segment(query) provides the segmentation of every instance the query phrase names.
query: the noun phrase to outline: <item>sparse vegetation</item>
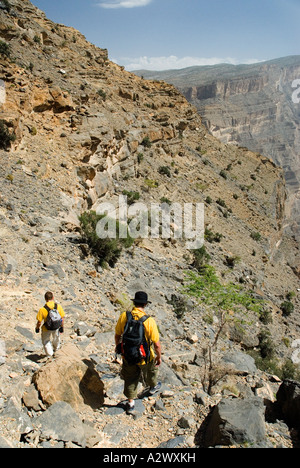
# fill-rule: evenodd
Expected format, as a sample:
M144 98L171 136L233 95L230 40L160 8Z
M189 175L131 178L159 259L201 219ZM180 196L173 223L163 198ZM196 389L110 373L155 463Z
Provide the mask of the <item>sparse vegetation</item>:
M145 183L146 187L151 188L158 188L159 184L158 181L150 179L145 179Z
M218 243L222 241L223 235L220 233L215 233L209 229L207 227L205 230L205 240L209 242L210 243L216 242Z
M134 241L130 236L127 229L127 238L120 238L120 223L116 220L112 220L116 227L116 238L108 238L102 239L98 237L96 230L98 222L102 220L106 215L98 215L93 211L88 212L84 212L79 218L83 240L88 244L91 252L99 262L100 266L105 267L107 264L113 267L118 260L122 252L123 248L128 248L132 245Z
M138 192L123 190L122 194L127 197L127 201L128 205L132 205L133 204L140 199L140 195L139 192Z
M0 41L0 56L2 56L8 58L10 57L11 53L10 46L5 42L1 40Z
M97 93L103 100L104 101L105 101L107 96L106 92L102 89L99 89L97 92Z
M169 167L167 166L160 166L158 170L158 172L162 175L166 175L167 177L171 177L171 172Z
M160 201L162 204L165 203L169 205L173 204L172 203L171 200L170 200L166 197L162 197L160 200Z
M226 180L227 180L227 172L225 170L221 170L220 175L220 176Z
M11 143L15 141L16 139L16 137L14 133L10 133L9 129L5 121L4 120L0 120L0 149L7 149L10 147Z
M252 232L251 234L251 238L256 241L258 242L260 241L262 236L261 235L259 232Z
M148 136L146 137L142 140L141 145L145 147L146 148L151 148L152 144L149 137Z
M137 157L137 161L139 165L142 161L143 161L144 157L143 153L138 153Z
M207 252L205 246L202 246L202 247L193 251L193 255L194 257L192 266L197 270L202 273L203 269L205 270L207 262L210 260L210 256Z
M280 308L284 316L287 317L291 315L294 311L294 306L292 302L289 301L285 301L281 304Z
M237 312L252 311L259 316L263 308L263 301L254 298L252 294L244 289L241 285L237 285L233 283L226 284L222 284L217 276L215 268L209 265L203 265L205 257L205 252L202 252L201 262L202 266L197 273L191 271L187 273L187 280L188 282L185 287L186 293L199 299L201 303L210 306L214 306L217 310L221 310L227 312Z
M40 44L41 44L41 40L40 36L36 35L35 35L33 39L35 43Z
M263 309L263 302L254 298L251 293L247 291L240 286L232 283L227 284L222 284L217 276L215 269L209 265L203 265L199 273L196 273L191 271L187 273L187 281L184 288L185 293L197 299L201 305L205 304L207 306L206 313L206 318L211 310L218 318L218 324L217 329L214 334L214 339L207 339L202 348L202 358L204 362L202 372L202 384L205 391L210 394L214 385L220 381L225 376L232 372L228 367L221 362L217 351L218 341L226 324L230 323L242 328L244 324L250 323L248 314L250 311L259 315Z

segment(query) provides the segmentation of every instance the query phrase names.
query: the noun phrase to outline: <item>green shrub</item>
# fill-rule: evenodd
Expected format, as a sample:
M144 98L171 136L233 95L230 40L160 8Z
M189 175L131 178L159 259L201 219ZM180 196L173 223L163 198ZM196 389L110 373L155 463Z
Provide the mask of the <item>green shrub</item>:
M144 138L141 144L146 148L151 148L152 144L149 137L148 136Z
M5 42L0 40L0 55L5 57L9 58L11 53L9 45Z
M219 243L223 237L224 236L220 233L215 233L209 229L207 227L205 230L205 240L206 240L210 243L216 242Z
M158 172L162 175L166 175L167 177L171 177L171 175L170 168L167 166L160 166L158 170Z
M238 262L239 263L241 260L242 259L238 256L230 256L230 255L225 257L225 264L230 268L234 268Z
M217 309L227 312L236 312L245 310L252 311L258 315L260 314L263 306L263 301L255 299L250 292L243 289L242 286L232 283L226 284L222 284L216 274L215 268L209 265L204 265L205 251L202 252L203 257L199 256L200 262L203 265L199 269L199 273L191 272L187 272L187 283L184 288L185 292L189 295L197 298L204 304L212 306Z
M273 322L272 313L272 311L267 309L263 309L260 314L259 320L265 325L269 324Z
M107 96L106 92L104 90L100 89L97 91L97 94L105 101Z
M256 241L260 241L262 236L261 235L259 232L252 232L251 234L251 238Z
M11 134L5 121L4 120L0 120L0 149L8 149L13 141L15 141L16 137L14 133Z
M227 179L227 174L225 170L221 170L220 172L220 176L224 178L226 181Z
M264 359L269 359L273 358L275 351L275 347L273 342L271 336L270 332L267 330L262 330L258 336L259 342L259 346L261 357Z
M162 204L165 203L168 205L171 205L172 204L171 200L170 200L166 197L162 197L160 200L160 201Z
M171 299L167 301L168 303L169 304L173 306L173 309L177 318L179 319L183 318L187 308L187 304L186 300L182 297L181 296L177 296L174 294L172 294Z
M136 201L140 199L140 195L139 192L135 192L131 191L123 190L122 194L127 197L127 201L129 205L131 205L135 203Z
M145 179L145 186L149 188L158 188L159 184L158 181L150 179Z
M294 311L294 306L290 301L286 301L282 303L280 308L283 313L284 316L287 317L291 315Z
M286 295L286 299L289 301L291 301L296 295L296 293L292 291L290 293L289 291Z
M281 371L282 369L282 375L280 376L282 380L290 379L293 380L300 381L300 374L299 367L293 363L290 359L287 359L283 365Z
M194 259L193 260L193 267L197 269L198 271L202 271L202 269L206 267L207 262L210 260L210 256L207 252L205 246L202 246L201 248L193 250Z
M143 161L144 157L143 153L138 153L137 157L137 161L139 165L142 161Z
M100 266L105 266L107 264L113 267L118 260L122 252L123 248L128 248L132 245L134 241L130 236L127 229L127 237L124 239L120 238L120 225L118 221L114 220L116 223L116 238L109 238L102 239L98 237L96 230L98 222L106 216L104 215L98 215L93 211L88 212L84 212L79 218L82 236L85 241L89 246L92 253L99 262Z
M216 203L220 206L224 208L228 208L227 207L226 203L223 199L219 198L216 200Z

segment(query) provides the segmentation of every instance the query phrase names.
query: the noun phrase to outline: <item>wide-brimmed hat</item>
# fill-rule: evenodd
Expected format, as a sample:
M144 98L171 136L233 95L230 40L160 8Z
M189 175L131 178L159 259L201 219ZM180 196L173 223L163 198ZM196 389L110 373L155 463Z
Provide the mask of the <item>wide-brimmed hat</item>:
M150 301L148 301L148 297L147 293L142 291L139 291L135 293L135 295L134 299L132 299L134 303L139 304L147 304L152 302Z

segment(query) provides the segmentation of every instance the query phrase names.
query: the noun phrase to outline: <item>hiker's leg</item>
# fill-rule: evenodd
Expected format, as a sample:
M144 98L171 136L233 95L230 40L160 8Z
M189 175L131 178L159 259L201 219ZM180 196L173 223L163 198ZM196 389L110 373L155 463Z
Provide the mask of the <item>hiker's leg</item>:
M53 348L51 342L51 331L46 330L42 330L42 344L43 344L46 355L49 357L53 356Z
M157 385L158 371L158 367L156 367L156 363L154 358L150 363L146 364L143 366L141 366L146 386L148 386L152 388L156 386Z
M124 359L123 363L121 375L124 380L124 395L129 399L127 400L131 401L137 398L137 389L139 381L140 375L140 367L136 365L130 366L132 365L128 365L126 361Z
M53 344L54 352L55 352L60 349L61 342L60 339L60 335L59 330L55 330L57 331L53 332Z

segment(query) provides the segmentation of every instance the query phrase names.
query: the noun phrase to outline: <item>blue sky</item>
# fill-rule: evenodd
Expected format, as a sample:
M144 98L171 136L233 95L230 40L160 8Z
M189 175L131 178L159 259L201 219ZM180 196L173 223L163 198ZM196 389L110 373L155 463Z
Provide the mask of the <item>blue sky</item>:
M290 55L300 55L300 0L32 0L32 3L45 12L49 19L75 28L85 35L88 40L99 47L108 49L110 59L130 70L144 68L155 70L221 63L247 63L272 59Z

